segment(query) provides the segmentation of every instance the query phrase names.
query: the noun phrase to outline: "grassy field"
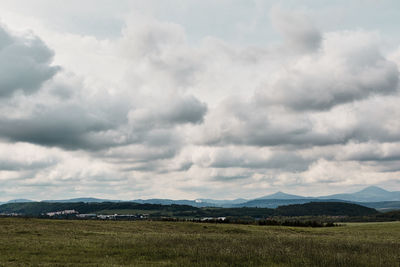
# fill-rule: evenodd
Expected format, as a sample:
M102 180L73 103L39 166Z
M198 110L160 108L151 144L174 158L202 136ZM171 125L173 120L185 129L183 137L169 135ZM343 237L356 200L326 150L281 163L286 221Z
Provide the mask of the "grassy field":
M345 226L328 228L304 228L240 225L207 224L174 222L124 221L88 221L21 219L1 218L0 223L0 266L155 266L359 266L400 266L400 222L347 224Z

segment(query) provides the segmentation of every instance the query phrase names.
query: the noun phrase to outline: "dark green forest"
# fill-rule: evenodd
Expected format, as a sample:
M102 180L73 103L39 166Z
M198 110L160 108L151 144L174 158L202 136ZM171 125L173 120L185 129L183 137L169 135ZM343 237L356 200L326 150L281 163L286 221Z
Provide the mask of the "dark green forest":
M246 207L240 208L219 208L213 207L199 208L187 205L171 205L149 204L141 204L130 202L116 202L86 203L82 202L76 203L59 203L37 202L30 202L26 203L14 203L4 204L0 206L0 213L5 214L9 214L14 213L29 216L39 216L51 212L66 210L75 210L81 214L131 214L146 213L151 218L167 217L188 218L217 217L249 218L254 219L259 219L277 216L378 216L380 213L374 209L354 204L339 202L313 202L304 204L300 204L281 206L275 209L265 208L250 208Z

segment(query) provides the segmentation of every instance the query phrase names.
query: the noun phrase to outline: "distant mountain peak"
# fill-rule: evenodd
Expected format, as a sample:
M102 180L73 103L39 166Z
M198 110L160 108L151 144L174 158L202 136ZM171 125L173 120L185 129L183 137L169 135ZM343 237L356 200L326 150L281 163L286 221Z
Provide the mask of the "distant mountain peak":
M377 186L369 186L367 187L357 193L361 193L378 194L385 194L390 192L388 191L383 189Z
M289 194L285 193L281 191L279 191L275 193L270 195L271 196L292 196Z
M278 192L268 195L258 198L259 199L302 199L306 197L296 195L288 194L281 191L278 191Z

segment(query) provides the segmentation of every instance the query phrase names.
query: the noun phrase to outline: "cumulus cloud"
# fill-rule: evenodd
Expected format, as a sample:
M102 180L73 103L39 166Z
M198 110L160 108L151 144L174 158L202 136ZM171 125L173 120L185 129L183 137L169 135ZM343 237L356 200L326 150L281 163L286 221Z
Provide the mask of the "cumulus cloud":
M274 104L283 105L295 110L325 110L341 104L364 99L374 95L394 94L398 89L399 73L397 65L384 57L380 51L376 42L376 34L361 32L338 32L325 35L319 52L294 59L287 64L283 68L272 74L268 82L260 86L256 97L266 105Z
M65 107L46 110L42 113L34 114L27 118L15 119L10 120L4 119L0 120L2 127L0 131L1 135L13 141L21 141L50 146L58 146L66 148L90 148L94 140L90 138L90 133L94 133L107 130L111 128L110 122L105 121L101 118L92 117L80 109L82 107L70 105Z
M10 32L7 28L0 24L0 97L9 97L17 91L22 91L23 93L30 94L35 92L40 89L41 85L46 81L53 77L60 68L52 65L53 53L43 42L43 41L33 34L27 34L18 36Z
M150 107L137 108L132 110L128 115L131 125L138 129L158 127L167 127L172 125L190 123L194 124L201 123L205 114L206 114L207 108L206 104L201 102L196 98L192 96L185 96L177 98L164 99L166 105L158 107L159 103L149 103Z
M145 64L145 71L143 65L133 66L137 61L156 60L161 60L163 54L176 54L175 50L168 53L170 42L174 47L176 26L156 23L156 26L147 28L141 24L137 27L130 26L134 33L127 33L114 43L108 49L115 52L112 61L119 59L123 62L129 62L124 70L127 74L136 77L147 76L144 86L128 78L127 83L121 82L118 88L108 88L100 85L98 81L93 83L91 79L63 71L54 76L49 77L46 84L35 89L39 93L34 97L16 96L2 105L3 113L0 117L0 136L8 140L16 142L21 141L47 146L53 146L71 150L81 149L90 151L103 150L117 146L122 146L144 143L150 146L167 144L178 146L177 135L175 127L184 124L197 124L202 122L208 106L191 94L175 90L175 85L180 86L181 79L165 82L175 74L167 73L156 74L160 66L154 62L149 65ZM120 59L120 52L121 46L126 46L129 52L124 59ZM25 71L15 69L12 74L17 77L26 75ZM153 50L148 43L141 45L143 36L149 36L147 41L156 46ZM154 90L163 88L164 92L154 94ZM147 84L147 79L154 79L155 84ZM30 51L27 56L35 56L34 51ZM35 75L35 69L29 68L31 72ZM166 67L164 71L169 71L171 67ZM175 65L174 61L165 64ZM145 48L153 51L144 52ZM43 47L47 46L40 41ZM47 60L41 60L47 64Z
M231 99L222 104L215 113L209 115L206 119L204 126L200 126L197 142L210 145L228 145L230 144L260 146L259 147L288 145L303 146L310 146L314 145L321 146L338 143L346 142L348 138L348 134L346 130L337 132L331 134L323 129L318 129L316 123L307 114L287 112L284 108L264 107L260 106L252 101L244 101L237 99Z
M173 123L201 123L205 114L206 114L207 108L206 104L201 102L196 98L192 96L187 96L177 101L173 100L169 109L164 113L162 115L163 118Z
M124 142L115 131L126 119L120 115L127 110L122 100L116 103L116 98L110 97L105 91L102 97L93 95L82 83L77 82L67 83L63 83L64 78L57 75L54 80L50 81L34 96L27 97L22 95L17 96L7 101L3 101L2 110L0 117L0 136L5 139L15 142L27 142L44 146L59 147L66 149L80 149L97 150L109 146L116 145ZM60 87L64 91L64 95L59 94Z
M396 119L400 116L399 99L398 51L388 56L379 33L360 30L326 32L318 29L305 13L274 8L270 13L273 24L283 37L283 42L253 46L234 44L209 35L194 44L181 25L135 14L127 18L121 34L102 40L70 33L61 34L48 29L41 31L43 40L49 40L48 46L33 34L17 35L2 27L0 33L0 77L0 127L0 137L10 151L14 147L31 147L31 153L0 157L1 186L7 187L6 195L17 195L19 189L41 197L40 188L52 188L54 195L62 194L61 188L66 188L76 196L90 194L94 190L102 197L116 198L116 194L126 199L145 197L251 197L255 194L264 195L263 190L294 190L303 186L318 189L333 186L352 186L376 183L394 183L398 173L400 126ZM9 69L5 62L12 59L13 65ZM35 152L44 157L34 158Z
M281 33L284 38L285 43L288 47L287 48L295 52L309 52L316 51L319 47L322 39L322 35L320 31L316 28L314 24L306 14L299 11L287 10L277 6L272 9L270 13L272 22L276 29Z

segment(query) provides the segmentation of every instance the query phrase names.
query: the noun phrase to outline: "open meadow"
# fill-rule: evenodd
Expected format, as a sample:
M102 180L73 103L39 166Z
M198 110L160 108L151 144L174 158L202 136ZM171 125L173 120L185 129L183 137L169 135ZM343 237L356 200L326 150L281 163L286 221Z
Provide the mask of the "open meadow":
M50 220L11 218L0 218L0 266L136 266L140 265L183 266L400 266L400 222L376 223L350 223L339 227L315 228L199 223L136 221Z

